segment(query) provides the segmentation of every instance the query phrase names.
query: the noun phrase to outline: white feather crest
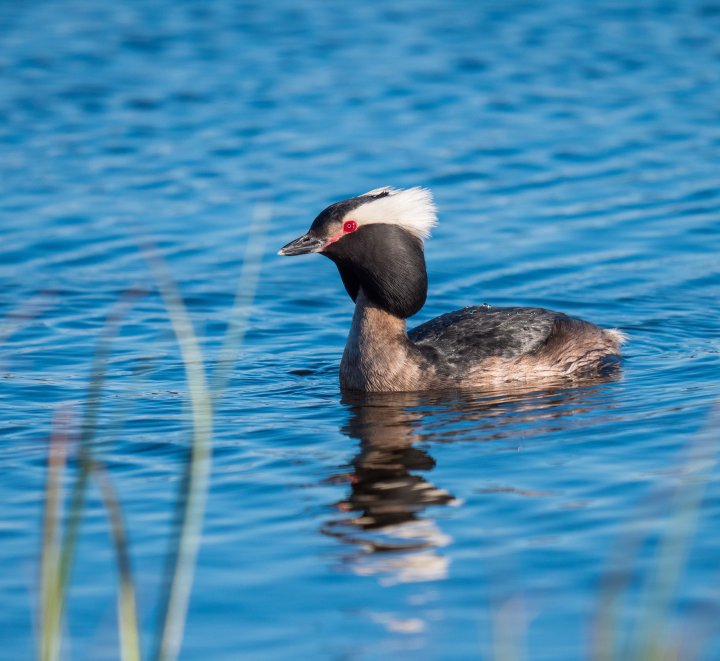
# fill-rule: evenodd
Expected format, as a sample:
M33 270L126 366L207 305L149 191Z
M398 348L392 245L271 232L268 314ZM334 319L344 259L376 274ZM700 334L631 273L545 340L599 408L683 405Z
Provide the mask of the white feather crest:
M347 219L355 220L360 225L377 223L394 224L400 226L421 240L429 237L431 229L437 224L437 210L430 190L422 187L415 187L408 189L396 189L389 187L383 187L368 192L359 197L371 197L387 191L388 195L376 199L372 199L347 214Z

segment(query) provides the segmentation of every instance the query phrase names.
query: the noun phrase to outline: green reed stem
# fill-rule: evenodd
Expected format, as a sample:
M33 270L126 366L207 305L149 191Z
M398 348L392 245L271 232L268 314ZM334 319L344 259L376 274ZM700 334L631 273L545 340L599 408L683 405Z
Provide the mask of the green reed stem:
M492 619L493 661L522 661L525 657L524 651L525 647L526 627L524 619L523 606L521 600L517 597L503 604L495 604L491 611Z
M598 609L595 624L594 646L590 657L595 661L611 661L618 657L619 652L618 648L620 628L620 617L623 605L623 600L629 590L634 570L633 565L639 551L640 546L645 536L639 527L630 532L613 550L612 557L610 564L611 569L602 577L598 602Z
M55 661L59 655L61 636L61 624L62 602L59 591L59 557L58 532L62 499L62 478L65 466L67 438L64 429L58 430L58 420L56 416L50 443L44 503L42 549L41 553L40 624L40 636L39 655L40 661Z
M99 486L104 504L107 511L111 527L111 532L117 558L119 578L118 601L118 627L120 635L121 652L120 656L122 661L140 661L141 658L135 587L132 575L129 553L129 545L122 514L120 503L115 490L106 473L105 469L97 462L93 462L92 473Z
M211 456L212 416L212 399L205 372L202 353L182 299L165 264L156 254L148 253L182 356L191 404L193 434L189 458L176 503L176 528L179 537L167 560L166 584L161 611L161 627L155 658L165 661L177 658L181 644L200 539L209 483Z
M687 554L699 516L705 484L716 462L713 434L713 428L716 435L720 419L720 408L710 415L709 427L690 441L688 449L689 457L685 464L683 483L678 488L669 509L671 518L662 537L654 570L647 584L642 604L641 617L636 627L632 649L621 651L618 644L621 632L621 614L623 598L627 595L633 575L632 565L644 536L636 529L614 553L613 573L605 577L601 588L594 646L591 657L597 661L631 658L640 661L658 661L679 658L679 652L667 638L666 625L669 620L672 603L687 558Z
M87 487L92 469L92 445L96 431L102 391L104 386L111 343L117 332L121 318L139 292L131 291L125 294L109 314L105 324L93 358L89 388L86 397L78 451L79 468L70 496L69 511L57 562L57 570L56 587L53 598L56 610L52 632L57 638L57 655L60 645L60 633L66 596L86 498Z
M213 393L208 385L201 349L181 297L164 263L159 257L149 255L182 357L190 396L193 432L189 458L176 501L175 527L179 535L167 558L166 584L161 611L162 622L155 657L163 661L177 659L182 639L208 492L211 454L213 395L219 399L226 384L245 331L249 312L257 285L262 253L262 237L270 212L260 207L255 214L227 334L219 357ZM56 454L51 455L47 484L43 532L40 661L56 661L60 652L63 612L90 478L97 480L108 515L118 563L118 621L122 661L138 661L141 657L135 590L131 570L128 541L119 501L109 480L92 455L111 342L116 334L124 306L118 305L108 317L94 355L81 428L78 453L79 467L69 498L69 510L61 545L57 541L61 507L61 471L57 467Z
M641 661L676 658L679 652L668 644L664 625L668 621L674 597L687 561L688 551L697 526L706 484L716 463L716 441L717 431L720 427L720 407L712 412L707 427L692 439L681 485L678 488L671 511L671 520L662 538L654 574L648 584L646 591L642 618L639 624L635 647L632 651L632 658Z
M183 636L209 485L214 404L219 400L227 383L246 329L248 317L257 286L262 255L264 230L270 216L268 208L258 206L254 215L229 325L219 356L212 390L208 384L201 349L182 299L164 262L153 251L145 250L152 266L180 349L189 390L193 425L193 433L189 460L180 486L176 503L175 525L178 535L175 546L171 548L166 563L166 588L163 593L161 611L161 626L154 656L159 661L174 661L178 656Z
M213 394L215 405L219 401L226 386L236 362L238 352L241 347L259 280L266 230L271 218L271 206L263 205L255 208L246 246L230 319L223 343L219 353L213 376Z

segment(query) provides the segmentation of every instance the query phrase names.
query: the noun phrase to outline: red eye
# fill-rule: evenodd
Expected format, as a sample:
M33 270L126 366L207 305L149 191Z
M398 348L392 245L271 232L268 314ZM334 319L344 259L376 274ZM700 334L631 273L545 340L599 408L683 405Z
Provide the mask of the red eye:
M345 233L349 233L354 232L357 228L357 223L353 220L349 220L344 223L343 228L343 229Z

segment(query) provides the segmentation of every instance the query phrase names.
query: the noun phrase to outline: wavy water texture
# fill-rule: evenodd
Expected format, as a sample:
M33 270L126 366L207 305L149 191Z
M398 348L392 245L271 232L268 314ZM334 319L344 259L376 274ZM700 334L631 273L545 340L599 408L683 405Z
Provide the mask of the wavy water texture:
M93 349L108 311L129 288L153 289L140 246L151 241L170 265L206 356L219 356L236 293L235 286L257 209L271 208L262 275L239 362L230 376L214 420L213 473L182 658L448 658L486 658L524 639L528 658L558 661L587 657L603 583L609 572L629 570L628 593L614 614L618 648L636 643L646 579L652 576L677 491L697 477L685 470L689 444L697 438L720 395L720 8L710 0L438 2L191 2L38 2L0 6L0 463L0 629L9 659L33 655L42 503L53 413L78 410L86 395ZM415 322L470 304L547 306L622 330L629 336L621 377L572 389L358 399L340 394L336 372L353 309L330 262L319 257L283 261L274 250L305 231L318 211L338 199L385 185L430 187L438 204L440 224L426 245L431 293ZM134 305L114 342L99 419L99 455L123 505L145 651L150 644L177 481L183 472L190 417L182 363L159 295L150 293ZM717 631L720 486L714 464L707 481L664 631L684 658L720 656ZM90 489L67 611L68 658L116 659L114 556L100 494ZM635 549L626 567L611 566L631 538ZM65 472L77 471L77 457L69 454Z

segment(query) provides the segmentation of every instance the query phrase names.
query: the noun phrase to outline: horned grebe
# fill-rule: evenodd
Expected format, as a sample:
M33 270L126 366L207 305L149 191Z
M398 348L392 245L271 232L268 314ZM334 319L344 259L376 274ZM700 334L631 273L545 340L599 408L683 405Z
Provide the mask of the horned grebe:
M343 389L378 392L415 391L445 388L496 387L515 382L524 384L600 374L617 362L624 337L619 331L604 329L582 320L542 308L474 306L444 314L407 332L406 319L419 311L426 301L427 281L423 242L436 222L436 208L429 190L418 187L402 190L386 187L333 204L319 214L306 234L286 245L277 253L284 256L319 252L334 261L356 309L340 368L340 382Z

